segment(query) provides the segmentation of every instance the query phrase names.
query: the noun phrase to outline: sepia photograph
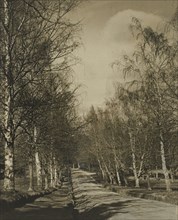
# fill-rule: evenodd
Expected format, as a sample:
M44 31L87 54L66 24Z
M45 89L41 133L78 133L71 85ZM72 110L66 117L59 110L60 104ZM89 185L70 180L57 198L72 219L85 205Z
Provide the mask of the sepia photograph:
M178 220L178 0L0 0L0 220Z

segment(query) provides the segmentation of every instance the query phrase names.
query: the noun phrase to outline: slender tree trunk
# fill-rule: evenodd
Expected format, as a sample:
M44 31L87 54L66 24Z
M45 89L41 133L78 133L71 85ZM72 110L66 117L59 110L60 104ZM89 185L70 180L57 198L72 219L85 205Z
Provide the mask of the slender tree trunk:
M121 161L121 167L122 175L124 182L125 187L129 186L128 185L127 176L126 178L125 170L124 166L125 167L123 163Z
M10 66L9 44L10 40L6 30L7 27L8 30L9 20L9 4L7 0L3 0L4 18L4 25L6 28L4 28L4 37L3 35L4 43L4 52L5 56L4 69L4 119L3 123L4 127L3 129L5 140L4 153L5 151L5 161L4 182L4 190L12 191L15 190L14 171L14 142L13 135L14 137L13 122L13 97L12 74Z
M123 177L125 185L126 188L128 186L128 182L126 177L123 171Z
M117 158L115 148L114 151L114 158L115 164L116 174L118 185L121 186L121 181L119 172L119 168Z
M44 182L44 188L46 191L49 187L48 180L48 169L47 171L46 167L43 166L43 170Z
M117 159L115 147L114 146L113 152L114 150L114 159L115 165L116 175L117 181L119 186L121 186L121 182L119 172L119 168Z
M119 171L120 170L116 169L116 174L119 187L120 185L121 187L121 181Z
M56 159L57 158L53 157L53 161L54 167L53 166L54 178L54 186L56 187L58 184L58 177L57 166Z
M171 184L168 171L166 161L165 155L165 151L164 140L162 130L163 127L162 122L164 119L162 117L163 110L162 105L163 101L162 103L162 100L159 86L156 80L155 82L157 90L158 101L158 105L160 110L156 116L157 116L158 120L157 122L159 127L159 131L160 145L161 158L162 164L162 168L165 178L166 189L168 192L171 191Z
M171 168L170 170L171 182L174 182L174 177L173 170Z
M148 190L152 190L150 180L149 173L147 173L146 176L147 182Z
M10 90L9 92L7 80L6 82L5 89L4 94L5 92L5 103L4 122L4 130L5 144L4 148L5 156L5 163L4 182L4 190L15 190L14 171L14 140L13 135L14 137L13 120L13 103L11 91Z
M158 173L158 169L156 165L156 174L155 174L157 181L159 178Z
M29 192L34 191L33 176L33 161L31 156L29 156L29 186L28 191L31 191Z
M35 125L34 127L33 140L34 138L33 142L35 150L35 157L36 173L37 183L37 187L40 188L42 187L42 174L41 161L40 163L38 148L36 144L37 140L37 129Z
M100 159L98 159L99 168L100 168L102 175L104 181L105 179L105 173L103 168L102 167Z
M142 171L144 158L145 154L144 153L141 157L140 165L138 173L138 178L140 178Z
M41 188L42 186L42 172L41 165L39 157L39 153L37 152L35 152L35 158L36 172L37 183L37 187Z
M136 163L135 150L134 151L135 145L134 147L135 143L134 144L132 134L130 131L129 133L130 139L130 143L132 156L132 160L133 170L135 181L135 187L138 188L140 187L139 180L137 173Z
M59 186L60 184L61 186L61 181L62 173L61 168L58 173Z
M101 160L103 161L100 161L100 164L103 164L104 168L106 172L106 179L108 176L109 182L110 180L111 182L110 173L106 164L104 161L104 159L102 155L101 156ZM102 167L102 166L101 165L101 167Z
M7 143L6 141L5 146L5 162L4 179L4 190L9 191L14 191L15 189L14 171L14 148L12 143Z
M165 154L164 146L163 137L161 131L160 132L160 141L161 155L162 165L162 169L164 173L165 179L166 189L167 191L171 191L171 185L170 181L169 174L166 163Z
M54 185L57 186L58 184L57 170L55 166L54 168Z
M41 165L42 169L42 182L43 184L42 185L45 190L47 190L49 188L48 177L48 172L49 174L48 169L48 162L46 158L44 157L42 161L42 167Z
M140 188L140 182L138 177L135 177L135 186L136 188Z
M115 163L116 174L118 185L121 186L121 180L118 167L117 159L116 158Z
M104 166L108 176L110 184L111 183L112 185L113 181L113 178L105 162L104 161L103 157L102 156Z
M50 179L50 187L52 187L53 189L54 185L54 179L53 166L53 161L52 157L53 158L51 153L50 163L49 167Z
M49 175L45 174L44 179L44 186L45 190L49 188L48 181L48 176Z

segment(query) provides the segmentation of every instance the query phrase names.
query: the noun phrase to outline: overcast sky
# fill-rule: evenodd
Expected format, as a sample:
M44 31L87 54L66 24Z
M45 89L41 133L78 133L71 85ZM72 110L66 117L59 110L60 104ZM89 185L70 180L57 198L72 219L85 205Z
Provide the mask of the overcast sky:
M155 28L163 22L171 17L177 5L177 1L165 0L160 1L154 0L151 1L147 0L97 0L89 0L83 2L71 15L72 19L81 20L82 30L80 34L82 43L83 44L77 51L77 55L81 61L74 69L75 73L76 82L82 84L80 91L81 97L82 98L80 110L84 114L91 105L98 106L102 106L105 100L113 95L113 83L117 81L123 81L122 74L112 70L111 65L115 60L120 59L123 54L132 52L134 45L134 40L129 30L129 26L132 17L136 17L140 19L144 25L148 25Z

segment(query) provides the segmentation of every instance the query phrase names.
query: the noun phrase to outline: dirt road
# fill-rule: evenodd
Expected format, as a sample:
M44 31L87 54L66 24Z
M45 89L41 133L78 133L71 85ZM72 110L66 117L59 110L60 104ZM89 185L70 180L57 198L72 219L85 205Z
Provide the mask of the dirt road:
M75 198L75 204L73 204L69 191L70 186L69 183L65 183L62 188L50 194L43 197L37 199L33 202L25 205L24 207L14 209L7 213L0 214L0 220L178 220L178 210L177 206L161 202L141 199L137 198L129 197L121 197L116 193L110 191L102 187L102 185L98 184L93 177L94 174L79 170L72 170L73 193Z
M76 204L75 208L78 212L78 220L178 220L178 208L177 206L161 202L130 197L121 197L116 193L109 191L102 187L102 185L96 183L95 179L93 178L93 174L83 171L77 170L73 170L72 174L74 197L75 195Z

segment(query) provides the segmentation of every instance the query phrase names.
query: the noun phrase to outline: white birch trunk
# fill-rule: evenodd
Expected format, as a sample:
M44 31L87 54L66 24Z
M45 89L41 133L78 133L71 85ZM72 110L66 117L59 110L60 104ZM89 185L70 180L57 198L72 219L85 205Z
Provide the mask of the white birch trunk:
M138 188L140 187L140 184L139 179L136 175L135 180L135 187Z
M14 151L13 146L12 146L8 143L6 141L5 146L5 162L4 179L4 190L11 191L15 190L14 172Z
M44 160L42 166L42 186L45 190L49 188L48 179L48 171L47 162L48 161Z
M35 150L35 159L36 173L37 183L37 187L41 188L42 186L42 172L41 163L39 157L38 147L36 146L37 138L37 129L35 125L34 127L34 129L33 140L34 138L33 142Z
M5 162L4 181L4 190L12 191L15 190L14 171L14 152L13 125L13 116L12 112L13 108L12 89L11 73L10 68L9 44L9 39L8 35L4 29L4 44L5 62L4 71L5 75L4 88L4 105L5 103L4 117L3 124L4 122L4 127L3 132L4 130L5 144L4 148L5 156ZM9 8L8 1L4 0L4 24L7 28L8 27L9 21Z
M102 175L104 181L105 179L105 173L101 165L101 161L98 159L99 168L100 168Z
M46 173L44 178L45 184L45 188L44 186L45 190L49 188L48 181L48 175Z
M54 186L54 181L53 168L53 162L51 158L49 167L50 179L50 187L53 188Z
M142 171L144 158L145 154L144 153L141 157L140 166L138 173L138 178L140 178Z
M155 175L156 179L160 178L158 176L158 169L156 165L156 174Z
M53 173L52 164L50 164L50 169L49 167L50 171L50 187L53 187Z
M121 185L121 181L118 169L117 168L116 173L118 184L120 187Z
M161 157L162 165L162 169L164 173L165 179L166 189L168 192L171 191L171 181L170 183L169 173L167 167L165 155L164 142L164 140L162 130L162 120L163 120L161 116L163 111L162 106L162 100L159 86L157 82L155 80L156 88L157 86L158 100L158 105L160 109L160 111L159 111L157 116L159 119L158 123L160 130L159 129L160 145Z
M103 162L106 172L108 175L110 183L112 184L113 180L113 179L109 170L105 162L103 156L102 158Z
M119 172L119 168L117 159L115 147L114 149L114 158L115 164L116 174L118 185L121 186L121 181Z
M42 186L42 172L41 165L39 157L39 153L37 152L35 152L35 159L36 171L37 185L40 189Z
M117 158L115 158L115 162L116 174L118 185L121 186L121 181L119 172L118 165Z
M127 187L128 186L128 182L126 177L124 173L123 175L124 183L125 183L125 187Z
M172 169L170 169L171 182L174 182L174 175Z
M57 166L55 157L53 157L53 162L54 166L53 170L54 174L54 184L53 182L54 187L58 185L58 179L57 170Z
M133 143L133 138L131 132L129 132L130 139L130 143L132 156L132 162L133 170L135 181L135 187L138 188L140 187L139 180L137 173L136 162L135 151L134 150L135 146L133 145L136 143Z
M137 173L136 164L135 154L136 153L132 152L132 158L133 170L135 181L135 187L138 188L140 187L139 180Z
M30 192L34 191L33 176L33 162L31 156L29 159L29 186L28 191Z
M166 189L167 191L171 191L171 185L170 181L169 174L166 163L165 154L163 139L163 137L161 131L160 132L160 141L161 155L162 165L162 169L164 173L165 179Z

